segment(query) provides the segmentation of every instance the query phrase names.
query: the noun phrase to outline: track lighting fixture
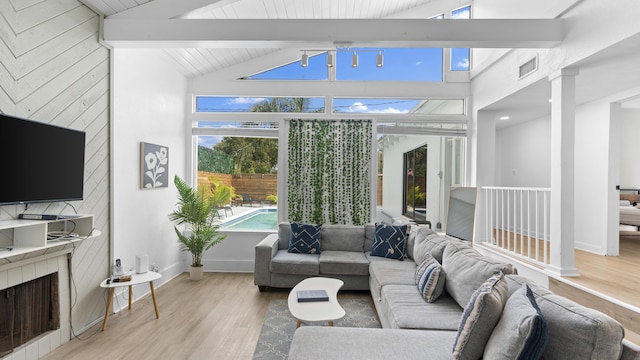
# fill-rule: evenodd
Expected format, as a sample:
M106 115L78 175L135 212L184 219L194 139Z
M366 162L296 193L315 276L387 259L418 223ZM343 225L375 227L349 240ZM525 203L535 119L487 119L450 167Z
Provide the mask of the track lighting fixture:
M333 67L334 63L334 54L331 52L327 52L326 61L326 66L329 67Z
M309 56L306 51L309 51L317 53L326 53L326 65L329 69L335 66L336 57L339 52L352 52L351 59L351 66L355 68L359 67L359 57L358 53L367 52L377 52L376 63L376 67L380 68L383 67L383 56L382 52L385 50L369 49L363 49L353 50L347 47L343 48L339 47L334 49L307 49L301 50L303 53L301 57L300 62L301 67L306 68L309 66Z

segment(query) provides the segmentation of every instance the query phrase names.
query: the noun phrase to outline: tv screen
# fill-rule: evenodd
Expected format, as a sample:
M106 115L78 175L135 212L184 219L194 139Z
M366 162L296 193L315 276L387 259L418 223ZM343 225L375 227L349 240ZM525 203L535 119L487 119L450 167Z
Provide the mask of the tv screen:
M3 186L0 186L0 204L33 203L78 200L83 200L85 144L85 132L0 114L0 150L1 158L0 162L3 176Z

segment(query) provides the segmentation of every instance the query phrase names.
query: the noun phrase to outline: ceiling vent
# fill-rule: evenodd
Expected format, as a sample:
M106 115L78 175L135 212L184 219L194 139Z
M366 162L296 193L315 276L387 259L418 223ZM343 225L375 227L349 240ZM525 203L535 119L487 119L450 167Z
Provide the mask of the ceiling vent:
M519 68L519 78L521 79L526 76L538 70L538 60L537 56L522 64Z

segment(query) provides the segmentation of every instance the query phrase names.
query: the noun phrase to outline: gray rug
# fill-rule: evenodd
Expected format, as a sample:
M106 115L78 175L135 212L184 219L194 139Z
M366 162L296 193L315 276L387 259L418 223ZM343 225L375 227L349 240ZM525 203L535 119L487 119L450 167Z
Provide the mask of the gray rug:
M259 339L255 349L253 359L287 359L290 345L297 321L289 312L286 300L282 299L271 300L267 310ZM380 328L381 326L374 309L370 306L368 299L339 299L339 302L347 314L342 319L334 321L334 326L339 327L355 327ZM327 326L327 322L323 323L304 323L300 326Z

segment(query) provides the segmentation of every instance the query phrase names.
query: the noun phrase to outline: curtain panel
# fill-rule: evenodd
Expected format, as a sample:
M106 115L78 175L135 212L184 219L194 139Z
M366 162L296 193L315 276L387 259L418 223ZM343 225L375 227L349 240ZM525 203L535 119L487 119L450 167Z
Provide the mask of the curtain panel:
M347 224L360 225L370 222L371 206L370 164L372 136L372 121L366 120L290 120L288 139L288 213L291 221L321 224Z

